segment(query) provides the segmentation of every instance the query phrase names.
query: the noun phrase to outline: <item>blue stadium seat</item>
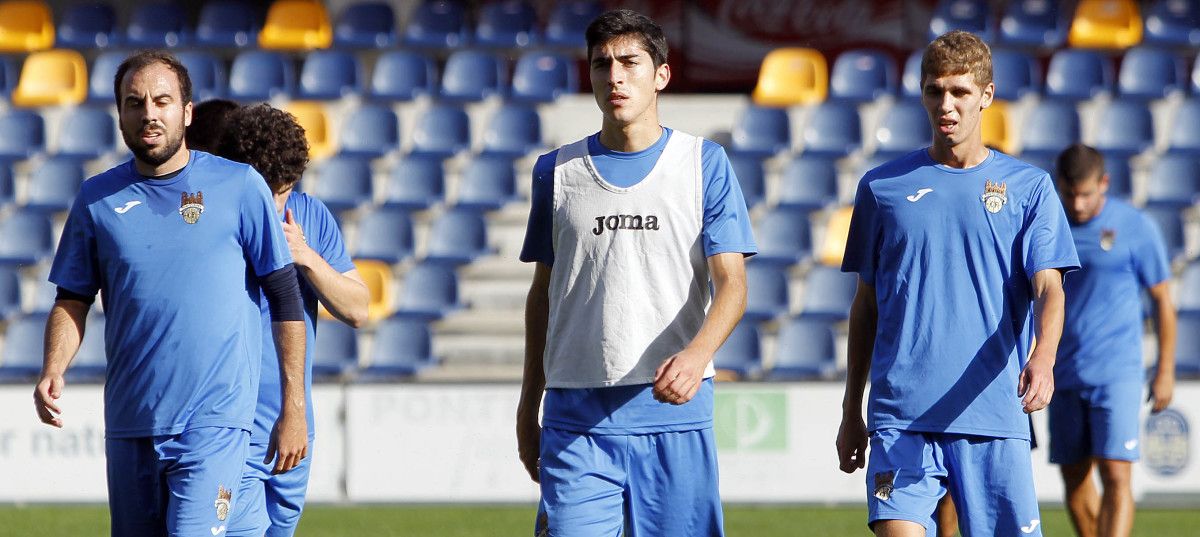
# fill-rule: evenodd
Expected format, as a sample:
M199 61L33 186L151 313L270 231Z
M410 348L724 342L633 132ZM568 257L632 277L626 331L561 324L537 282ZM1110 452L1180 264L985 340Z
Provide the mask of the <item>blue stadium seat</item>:
M836 201L838 196L838 181L835 160L821 157L811 157L806 154L791 161L783 171L779 181L779 195L777 199L777 205L782 208L809 210L818 209Z
M9 323L5 333L3 351L0 355L0 382L11 383L34 382L40 374L43 360L43 341L47 314L29 314L15 319Z
M774 381L824 379L829 379L837 376L836 354L833 330L828 321L809 317L794 317L787 320L780 329L776 342L772 369L767 371L766 379Z
M567 0L554 3L546 28L546 43L553 46L580 49L586 46L585 31L590 22L603 13L603 6L599 0Z
M357 57L351 52L339 50L318 50L307 53L302 64L298 97L302 99L319 100L331 100L362 93L364 76Z
M388 106L372 104L363 104L355 109L343 120L338 137L341 154L371 158L377 158L397 149L400 141L399 120L395 112Z
M408 155L392 166L384 190L382 206L386 208L395 208L407 210L425 210L444 199L444 173L441 159Z
M1074 100L1087 100L1103 93L1111 93L1114 79L1111 61L1098 51L1079 49L1064 49L1055 52L1051 57L1047 70L1045 94L1050 97Z
M515 65L512 79L511 98L517 101L542 102L551 102L563 94L569 94L577 92L579 88L578 75L574 62L564 55L546 51L530 51L522 54Z
M1175 111L1173 115L1173 122L1168 137L1168 154L1181 154L1200 155L1200 95L1183 102Z
M250 50L238 54L232 62L229 78L229 98L242 102L268 101L276 97L291 97L295 92L295 71L292 61L282 53L262 50Z
M430 262L459 265L471 262L476 258L492 252L487 242L487 226L482 215L473 211L457 210L449 210L435 219L430 226L425 261Z
M964 30L977 35L987 42L992 42L995 38L995 23L988 0L939 0L935 8L929 27L928 39L932 40L939 36L952 30Z
M11 165L7 162L0 160L0 213L8 205L15 201L15 185Z
M830 77L829 98L854 102L865 102L887 95L895 95L898 85L898 77L896 64L892 57L883 51L870 49L855 49L842 52L835 60Z
M437 360L432 354L432 337L427 323L423 320L400 317L392 317L381 322L376 328L368 366L361 369L355 380L359 382L387 382L412 377L422 370L436 364Z
M1128 201L1132 198L1132 176L1129 158L1122 155L1112 154L1104 154L1105 169L1109 176L1109 187L1107 195L1116 197ZM1052 175L1057 172L1051 171Z
M23 58L16 56L0 56L0 99L7 100L12 92L17 86L23 63Z
M197 45L209 47L247 47L256 46L258 42L258 34L265 18L265 4L261 5L233 0L208 0L201 9L195 32L195 41Z
M1149 109L1143 102L1122 100L1114 100L1101 111L1096 131L1095 148L1105 153L1126 156L1136 155L1150 148L1154 142L1154 131L1153 118Z
M883 115L875 134L876 144L875 153L884 156L897 157L923 147L928 146L931 142L931 131L927 113L919 101L905 100L898 101Z
M803 211L777 208L762 217L754 226L754 232L760 251L755 257L755 262L783 265L791 265L811 257L811 226L808 211Z
M1123 98L1149 99L1161 99L1178 92L1184 92L1186 85L1186 71L1181 58L1171 51L1145 46L1138 46L1127 50L1121 63L1118 79L1118 91Z
M1045 155L1057 156L1061 151L1071 144L1081 140L1080 129L1080 119L1074 103L1068 101L1050 100L1042 100L1026 115L1022 127L1022 156Z
M43 150L45 146L43 118L37 112L30 110L11 109L7 112L0 112L0 159L25 159Z
M325 160L318 165L316 186L311 193L323 202L334 213L354 209L372 200L372 173L369 159L347 155L336 155Z
M409 101L419 96L432 94L436 85L436 68L432 59L419 52L407 50L390 50L383 53L376 61L371 81L371 94L375 99L402 101Z
M21 279L18 267L9 265L0 265L0 322L5 321L21 311Z
M25 206L28 210L41 211L49 213L64 211L69 209L85 177L81 163L77 159L53 157L42 162L33 172L28 185Z
M79 349L66 372L65 377L67 383L104 383L106 375L106 356L104 336L106 321L104 314L94 310L87 318L84 336Z
M386 2L362 2L347 6L341 11L334 25L334 45L338 47L369 48L387 49L392 48L397 44L399 36L396 26L396 16L390 4Z
M861 120L856 106L852 104L825 102L813 109L807 120L803 130L803 154L807 156L843 157L859 149L862 143L862 133Z
M763 365L759 330L754 322L743 317L742 321L736 325L726 340L713 356L713 364L715 369L734 373L740 379L748 379L757 377L761 373Z
M184 51L177 54L177 58L187 69L192 82L193 90L193 101L197 103L207 100L226 97L228 90L228 77L224 63L211 53L200 51Z
M357 334L355 329L341 322L322 322L317 327L313 351L312 376L314 382L327 382L345 379L357 369L359 352Z
M60 16L55 35L57 48L93 49L108 47L119 43L116 21L116 13L112 6L105 2L91 2L71 5L63 10Z
M741 188L742 193L748 208L754 208L765 200L765 174L762 160L755 156L739 153L735 153L728 156L732 168Z
M452 49L464 46L468 42L467 15L463 4L455 0L424 0L411 12L409 21L403 33L403 43L411 47L441 49Z
M516 188L516 178L513 160L507 157L493 156L478 156L471 161L463 171L459 179L455 206L461 209L483 211L497 210L518 199Z
M752 105L746 108L733 127L731 153L763 158L770 157L789 148L791 143L790 124L787 109L762 107Z
M178 4L163 2L157 2L137 5L133 8L124 38L126 45L139 48L175 47L190 44L191 33L187 25L186 16L182 8Z
M51 224L49 216L35 211L18 211L0 219L0 264L30 265L50 256L52 252Z
M116 124L109 111L110 107L85 107L81 106L67 110L59 121L56 155L62 157L71 157L83 159L92 159L113 151L116 147Z
M1191 83L1191 92L1194 98L1200 95L1200 57L1198 57L1194 64L1190 77Z
M1069 26L1068 15L1060 11L1059 2L1043 0L1015 0L1007 3L1007 8L1001 20L999 40L1001 44L1023 47L1056 48L1061 46L1065 43Z
M541 121L537 111L533 106L514 104L506 104L493 115L484 133L482 154L512 158L521 158L542 146Z
M1039 94L1042 90L1042 80L1041 71L1035 59L1030 55L1021 51L1006 49L992 48L993 70L993 81L996 86L994 98L1009 101L1015 101L1027 94Z
M1176 307L1179 312L1194 315L1200 315L1200 261L1194 260L1187 264L1177 280Z
M446 62L442 75L440 97L445 100L471 102L480 101L492 95L502 95L505 88L505 69L503 61L497 56L488 52L477 50L461 50L452 53Z
M1185 247L1182 214L1177 208L1149 205L1141 210L1157 225L1163 239L1168 256L1171 260L1183 252Z
M378 208L366 214L358 221L356 243L351 256L357 259L372 259L394 264L412 256L414 248L412 222L407 211L390 208Z
M904 65L901 81L901 94L903 97L916 98L920 98L922 94L921 65L924 50L916 50L909 55Z
M802 316L833 320L843 320L848 318L850 307L857 289L858 279L856 274L842 272L836 267L817 265L812 268L805 278L804 293L800 310Z
M787 269L776 265L753 262L746 264L747 304L743 317L743 321L756 323L772 320L789 310L789 285Z
M114 80L118 67L129 54L124 51L105 51L96 56L88 72L89 80L88 99L91 103L110 105L115 104Z
M1157 206L1179 210L1194 204L1200 194L1200 157L1180 156L1169 155L1156 160L1152 166L1146 185L1146 206Z
M438 104L428 109L417 121L413 136L412 155L429 156L441 158L448 158L468 148L470 144L470 129L468 116L462 108L454 105Z
M1143 7L1144 23L1143 43L1167 46L1200 46L1200 3L1183 0L1155 0L1147 7Z
M489 2L480 7L477 14L478 22L475 31L475 44L483 47L500 48L509 48L526 47L538 43L541 37L537 27L537 15L532 5L522 0L502 0Z
M453 267L435 263L422 263L415 266L404 275L402 289L397 303L394 316L398 317L422 319L428 321L438 320L453 311L462 308L458 296L458 280Z
M1176 372L1180 377L1193 378L1200 376L1200 315L1191 314L1179 315L1178 320L1176 346Z

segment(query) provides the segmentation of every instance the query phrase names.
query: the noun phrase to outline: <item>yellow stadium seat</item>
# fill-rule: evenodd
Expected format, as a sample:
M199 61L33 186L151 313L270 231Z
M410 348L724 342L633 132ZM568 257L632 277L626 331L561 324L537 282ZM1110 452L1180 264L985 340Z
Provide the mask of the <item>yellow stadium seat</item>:
M82 104L86 97L88 83L86 63L82 55L75 50L56 49L31 53L24 62L17 85L11 96L13 104L20 107L32 107Z
M846 247L853 207L849 206L839 208L831 214L827 222L819 256L819 260L823 264L831 266L841 266L843 257Z
M51 8L44 2L19 0L0 2L0 52L25 52L49 49L54 45L55 39L54 23Z
M760 106L781 106L804 105L824 102L828 92L828 68L824 56L817 50L806 48L780 48L772 51L764 59L761 66L758 81L753 94L753 101Z
M989 107L983 110L981 121L982 138L985 145L1013 155L1015 148L1014 139L1008 109L1008 103L1004 101L994 100Z
M334 130L331 126L328 114L320 103L312 101L291 101L284 108L295 117L300 126L304 128L309 147L309 154L310 160L318 160L329 156L334 153L336 146L333 138Z
M332 28L327 11L321 2L306 0L277 0L270 7L265 24L259 34L259 46L265 49L304 50L329 48L332 43Z
M1124 49L1138 44L1142 41L1143 23L1136 1L1128 0L1082 0L1077 6L1068 36L1068 42L1071 47Z
M368 320L373 321L388 317L393 311L392 283L393 275L390 266L385 262L374 260L357 259L354 263L360 275L366 283L370 292L370 297L368 305Z

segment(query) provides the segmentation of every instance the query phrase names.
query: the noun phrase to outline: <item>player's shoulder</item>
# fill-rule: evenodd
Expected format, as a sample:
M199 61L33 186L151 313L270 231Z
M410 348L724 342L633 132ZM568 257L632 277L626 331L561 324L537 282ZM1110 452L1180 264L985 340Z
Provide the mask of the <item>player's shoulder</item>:
M992 150L993 157L986 171L997 176L997 181L1011 182L1024 181L1037 183L1050 182L1050 175L1048 171L1000 151Z
M252 178L262 180L260 175L249 165L205 152L193 150L192 154L193 162L190 163L195 173L218 176L224 178L246 181Z
M562 148L557 148L537 157L533 169L533 176L535 181L552 180L554 169L556 166L559 153Z
M286 207L293 210L294 215L298 220L302 219L306 220L317 219L333 219L332 211L319 199L303 192L293 191L289 196Z
M1152 232L1158 229L1151 217L1130 203L1122 199L1109 196L1105 201L1105 212L1109 212L1114 220L1123 226L1137 226L1146 232ZM1138 235L1145 236L1143 233Z
M90 203L119 191L133 184L140 179L133 167L133 162L132 158L89 178L81 184L78 196L85 203Z
M922 148L888 161L881 163L865 172L861 180L862 184L868 187L877 182L903 178L925 169L932 169L933 161L928 155L928 148Z

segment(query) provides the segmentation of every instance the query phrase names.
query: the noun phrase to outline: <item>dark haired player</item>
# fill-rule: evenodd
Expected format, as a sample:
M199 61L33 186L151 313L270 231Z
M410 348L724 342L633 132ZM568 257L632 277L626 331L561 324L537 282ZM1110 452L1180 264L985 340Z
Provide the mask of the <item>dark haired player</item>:
M223 99L211 99L195 105L192 115L192 121L187 127L185 133L185 140L188 148L215 154L217 146L222 135L225 131L229 115L238 109L239 105L234 101Z

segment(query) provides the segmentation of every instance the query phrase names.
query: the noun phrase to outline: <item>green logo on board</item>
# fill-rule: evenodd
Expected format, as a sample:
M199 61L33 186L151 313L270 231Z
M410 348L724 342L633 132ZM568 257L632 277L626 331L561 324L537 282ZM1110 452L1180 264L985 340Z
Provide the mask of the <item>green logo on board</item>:
M715 395L714 408L714 426L718 448L726 452L762 452L787 451L788 421L786 394L781 391L726 391L718 390Z

